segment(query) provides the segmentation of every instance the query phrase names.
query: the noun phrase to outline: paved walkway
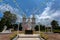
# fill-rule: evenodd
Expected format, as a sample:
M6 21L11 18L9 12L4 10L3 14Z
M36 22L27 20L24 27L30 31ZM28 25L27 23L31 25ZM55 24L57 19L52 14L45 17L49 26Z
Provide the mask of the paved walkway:
M16 40L41 40L38 38L19 38Z
M19 34L19 38L16 40L40 40L39 34L31 34L31 35Z

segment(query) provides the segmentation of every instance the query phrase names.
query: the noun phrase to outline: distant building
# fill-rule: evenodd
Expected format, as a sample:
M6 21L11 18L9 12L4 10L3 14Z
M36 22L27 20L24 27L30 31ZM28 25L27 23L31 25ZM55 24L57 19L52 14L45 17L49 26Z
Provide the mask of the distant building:
M29 17L28 19L25 14L23 14L22 19L22 24L23 30L34 30L36 22L35 24L35 15L33 13L32 18Z

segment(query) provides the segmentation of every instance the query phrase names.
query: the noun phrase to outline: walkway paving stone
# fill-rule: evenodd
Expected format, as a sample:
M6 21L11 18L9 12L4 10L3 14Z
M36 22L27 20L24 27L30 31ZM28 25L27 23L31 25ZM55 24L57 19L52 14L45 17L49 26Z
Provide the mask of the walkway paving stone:
M24 34L19 34L19 38L16 40L40 40L39 34L32 34L30 35L26 34L28 35Z
M38 38L19 38L16 40L41 40Z

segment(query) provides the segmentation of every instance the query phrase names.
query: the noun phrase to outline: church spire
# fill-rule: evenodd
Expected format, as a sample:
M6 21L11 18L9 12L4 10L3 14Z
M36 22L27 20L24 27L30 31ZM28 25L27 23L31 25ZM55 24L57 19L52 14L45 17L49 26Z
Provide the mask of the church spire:
M31 21L32 19L32 24L35 24L36 19L35 18L35 14L33 12L32 17Z
M23 23L27 22L26 21L26 15L27 14L23 13Z
M23 18L26 18L26 14L24 12L23 14Z
M35 18L34 12L32 15L32 18Z
M32 17L32 22L35 21L35 14L33 12Z

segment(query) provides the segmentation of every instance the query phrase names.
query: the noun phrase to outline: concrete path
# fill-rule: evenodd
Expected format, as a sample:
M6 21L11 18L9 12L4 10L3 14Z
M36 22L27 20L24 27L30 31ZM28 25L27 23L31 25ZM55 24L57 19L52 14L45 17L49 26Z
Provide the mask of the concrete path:
M19 38L16 40L41 40L39 36L41 35L37 34L31 34L31 35L19 34ZM42 38L42 40L43 40L43 39Z

